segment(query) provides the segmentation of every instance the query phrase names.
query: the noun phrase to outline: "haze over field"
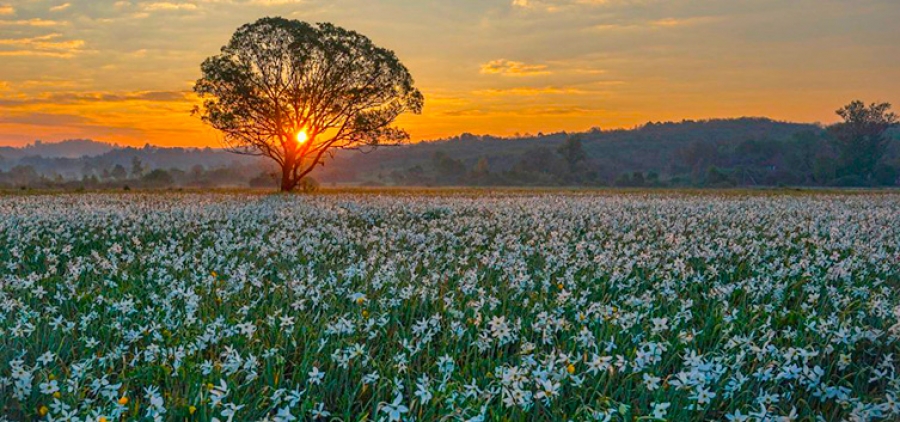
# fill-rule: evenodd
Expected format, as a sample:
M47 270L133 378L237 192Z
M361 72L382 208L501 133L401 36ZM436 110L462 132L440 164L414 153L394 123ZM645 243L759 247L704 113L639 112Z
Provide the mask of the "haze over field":
M199 75L199 62L218 51L238 26L262 16L280 16L312 22L327 21L365 33L381 46L392 49L409 68L427 99L424 114L399 118L415 140L442 138L467 132L498 135L627 127L650 121L763 115L781 120L831 123L837 120L832 110L856 98L900 103L900 45L900 9L894 0L805 0L786 2L778 0L717 1L711 0L489 0L485 1L251 0L132 1L0 0L0 145L20 146L40 138L46 141L87 138L127 145L218 146L219 136L187 113L196 101L190 88Z

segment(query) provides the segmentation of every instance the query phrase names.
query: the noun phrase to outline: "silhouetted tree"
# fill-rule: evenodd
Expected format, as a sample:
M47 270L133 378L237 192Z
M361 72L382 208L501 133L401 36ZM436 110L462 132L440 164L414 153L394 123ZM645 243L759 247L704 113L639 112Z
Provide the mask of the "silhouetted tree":
M133 157L131 161L131 171L132 177L136 178L140 178L144 172L144 168L141 160L137 157Z
M462 162L451 157L442 151L438 151L433 156L432 161L438 176L438 183L455 183L466 173L466 167Z
M147 185L153 187L163 187L172 185L174 181L172 175L165 170L161 169L154 169L142 178L142 181Z
M645 184L645 180L644 176L642 172L638 171L633 173L631 179L631 183L636 187L643 187Z
M841 163L846 174L857 175L867 179L872 176L876 165L884 154L887 144L887 138L883 135L888 129L897 123L898 119L896 114L890 112L891 106L888 102L879 104L873 103L868 107L861 101L855 101L835 112L845 120L828 128L835 140L835 144L840 154Z
M579 136L568 136L567 137L563 144L557 149L557 153L560 154L569 166L570 171L575 172L577 164L587 158L587 155L584 150Z
M334 149L350 149L400 143L410 138L405 131L391 126L395 119L404 112L421 113L425 98L413 85L413 78L393 52L376 46L363 35L326 23L316 25L280 18L264 18L238 29L219 55L208 58L201 66L202 73L193 90L205 99L203 105L194 110L204 122L224 132L224 143L232 152L266 156L276 161L282 169L281 191L291 191L319 164L326 153Z
M127 173L124 167L120 164L116 164L113 168L111 172L111 177L116 180L119 181L123 180L127 178Z
M478 161L473 169L473 175L480 177L486 177L490 172L490 166L488 161L485 157L481 157Z

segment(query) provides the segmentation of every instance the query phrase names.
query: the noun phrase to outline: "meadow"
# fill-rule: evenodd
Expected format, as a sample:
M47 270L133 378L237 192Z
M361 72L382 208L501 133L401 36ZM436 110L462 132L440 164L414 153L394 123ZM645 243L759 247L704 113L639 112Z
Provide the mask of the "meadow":
M316 195L265 195L254 193L96 193L0 196L0 421L297 421L301 420L470 421L835 421L900 420L900 193L781 194L738 192L395 191L335 192Z

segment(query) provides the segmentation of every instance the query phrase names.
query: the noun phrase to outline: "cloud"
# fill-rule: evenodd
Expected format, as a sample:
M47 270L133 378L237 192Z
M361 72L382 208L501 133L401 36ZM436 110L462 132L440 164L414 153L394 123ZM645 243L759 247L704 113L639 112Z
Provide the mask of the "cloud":
M15 14L15 10L12 6L4 4L0 4L0 16L8 15L12 15Z
M55 89L66 88L70 89L84 84L85 82L89 82L89 80L59 79L44 78L40 79L31 79L16 83L17 87L29 89L34 88L38 88L42 89L51 88Z
M52 12L58 12L63 11L67 9L71 6L71 3L64 3L59 5L51 7L49 10Z
M10 86L8 82L4 81L0 81L0 91L2 91L9 90Z
M484 110L471 108L469 109L451 110L438 113L438 115L442 116L451 117L466 117L483 116L487 114Z
M560 8L567 5L561 4L566 2L538 0L513 0L511 4L513 8L532 10L540 10L551 13L560 10Z
M655 30L669 28L687 27L711 23L721 20L717 17L707 16L696 16L698 17L678 18L665 18L653 20L634 21L621 23L601 24L593 26L593 29L601 31L622 30Z
M195 10L198 8L196 4L190 3L183 3L161 2L154 2L152 3L147 3L141 4L141 9L147 11L167 11L190 10Z
M47 93L30 97L21 97L13 99L0 99L0 105L7 106L24 106L45 104L62 105L73 105L95 103L142 102L163 103L167 102L180 103L186 103L192 101L194 93L187 91L145 91L123 92L87 92L77 91L75 92L65 92Z
M547 107L541 107L527 108L514 111L514 114L522 115L553 116L578 116L596 114L601 112L604 110L572 106L574 107L560 107L551 106Z
M305 3L305 0L250 0L246 2L253 5L268 6L273 6L293 4L298 4Z
M585 6L592 7L603 6L626 5L637 3L646 3L650 0L512 0L511 5L514 9L521 9L542 11L551 13Z
M480 71L483 74L497 74L505 76L534 76L552 74L547 70L547 66L543 65L531 65L521 62L502 59L491 61L482 65Z
M44 27L59 26L63 25L67 25L68 23L63 21L47 20L39 18L32 18L34 19L22 20L15 20L11 21L5 20L0 20L0 26L21 26Z
M38 56L64 58L70 58L81 52L85 42L82 40L57 40L62 35L54 33L30 38L4 39L0 39L0 56ZM11 49L4 49L4 47L11 47Z
M57 114L37 112L6 116L0 116L0 124L17 124L37 126L70 126L87 124L91 121L85 117L81 116L66 114Z
M486 96L526 96L549 95L557 95L566 94L571 95L584 94L587 92L585 91L573 88L545 87L538 88L530 87L515 87L517 88L483 90L473 92L477 95Z
M308 0L196 0L197 2L204 3L219 4L223 3L230 4L244 4L258 6L278 6L298 4L303 4L308 2Z

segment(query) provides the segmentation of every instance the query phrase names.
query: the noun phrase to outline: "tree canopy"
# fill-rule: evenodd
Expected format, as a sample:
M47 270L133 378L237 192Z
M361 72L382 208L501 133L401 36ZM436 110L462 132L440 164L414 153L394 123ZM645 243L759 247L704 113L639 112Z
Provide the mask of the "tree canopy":
M201 66L202 75L193 88L203 100L203 106L195 109L204 122L223 133L225 146L233 152L271 157L282 169L281 190L290 191L323 160L326 154L335 149L355 149L401 143L409 139L407 132L393 126L394 119L406 112L421 113L425 101L409 72L392 51L375 46L366 36L327 23L313 24L275 17L261 19L238 29L220 54L206 59Z
M854 101L835 112L845 121L829 126L829 131L834 137L844 168L844 172L864 177L871 177L878 163L884 154L887 146L888 140L884 135L887 130L898 123L898 116L890 111L891 107L889 103L873 103L867 107L863 101Z

